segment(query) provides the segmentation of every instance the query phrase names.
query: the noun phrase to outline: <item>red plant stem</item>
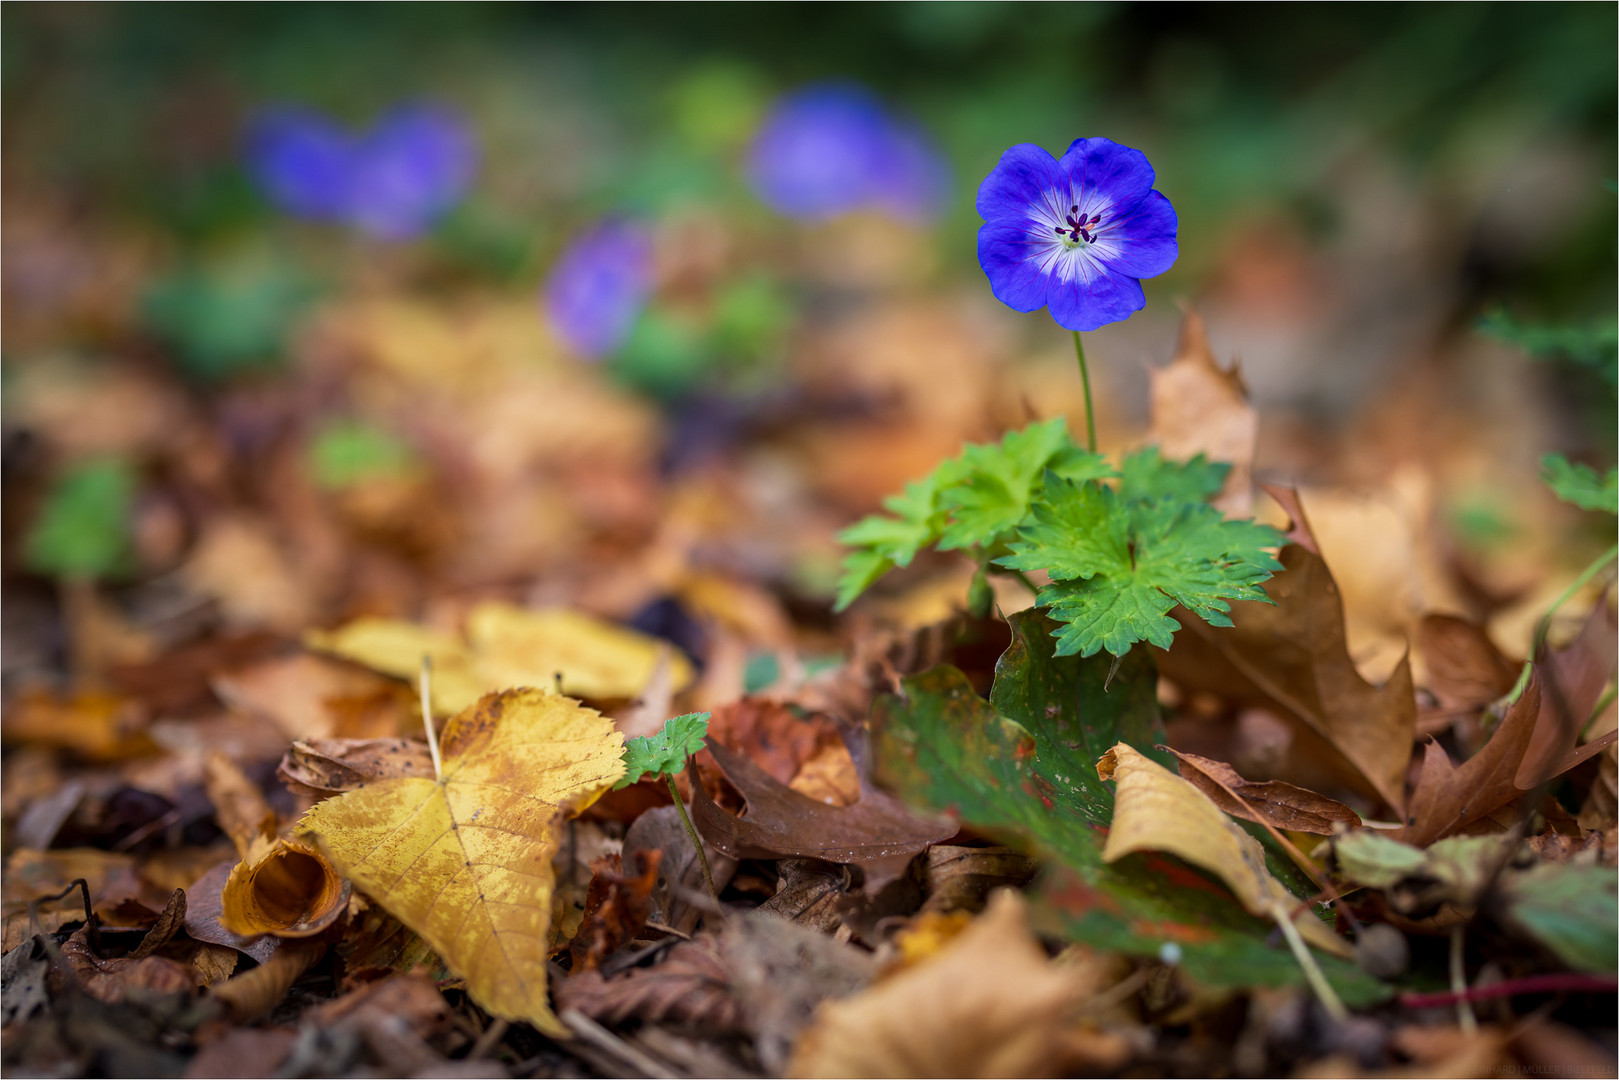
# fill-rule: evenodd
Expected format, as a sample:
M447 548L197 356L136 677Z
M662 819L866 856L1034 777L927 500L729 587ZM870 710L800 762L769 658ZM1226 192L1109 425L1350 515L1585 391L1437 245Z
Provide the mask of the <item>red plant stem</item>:
M1462 1001L1474 1001L1525 994L1573 992L1619 993L1619 980L1611 976L1603 976L1566 973L1531 976L1469 988L1463 991L1448 991L1429 993L1402 993L1398 999L1402 1006L1412 1008L1442 1007Z

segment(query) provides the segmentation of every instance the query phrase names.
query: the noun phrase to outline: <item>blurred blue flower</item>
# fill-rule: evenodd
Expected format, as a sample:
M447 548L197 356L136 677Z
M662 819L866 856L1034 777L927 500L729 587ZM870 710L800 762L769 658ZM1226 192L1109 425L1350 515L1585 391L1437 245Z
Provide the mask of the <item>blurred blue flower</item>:
M277 208L292 215L318 220L338 220L349 204L349 178L352 173L353 147L348 135L327 118L311 110L295 107L279 107L262 111L249 125L246 149L248 168L262 190Z
M462 198L475 172L477 152L471 133L455 114L437 105L412 105L395 108L366 133L354 137L317 112L287 106L262 112L250 126L247 143L248 168L274 205L288 213L313 220L339 221L382 239L404 239L422 232Z
M780 100L751 144L746 167L749 182L760 199L777 212L800 219L821 220L861 208L875 208L907 221L922 222L934 217L941 208L948 184L948 170L941 156L921 129L894 118L876 97L858 85L837 83L810 86Z
M652 290L652 238L645 228L633 222L613 220L602 223L576 239L561 255L544 285L543 303L552 328L572 349L594 360L616 351L628 337Z
M1015 310L1027 313L1045 306L1058 324L1073 331L1090 330L1127 318L1146 304L1140 280L1168 271L1178 256L1176 213L1168 200L1153 188L1155 172L1143 153L1103 138L1077 139L1059 161L1034 144L1019 144L1007 150L979 188L976 207L985 221L978 233L979 260L997 298Z

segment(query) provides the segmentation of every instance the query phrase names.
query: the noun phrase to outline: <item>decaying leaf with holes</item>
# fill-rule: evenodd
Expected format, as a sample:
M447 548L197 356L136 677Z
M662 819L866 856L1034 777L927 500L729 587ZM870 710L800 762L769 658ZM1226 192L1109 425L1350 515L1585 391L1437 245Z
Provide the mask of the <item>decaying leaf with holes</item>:
M472 998L493 1015L530 1023L550 1035L567 1035L546 1002L546 963L559 819L592 803L623 774L621 737L608 719L570 699L530 688L490 694L449 721L442 736L442 772L438 779L403 777L378 781L315 805L300 822L301 835L314 841L340 871L408 927L420 934L465 981Z

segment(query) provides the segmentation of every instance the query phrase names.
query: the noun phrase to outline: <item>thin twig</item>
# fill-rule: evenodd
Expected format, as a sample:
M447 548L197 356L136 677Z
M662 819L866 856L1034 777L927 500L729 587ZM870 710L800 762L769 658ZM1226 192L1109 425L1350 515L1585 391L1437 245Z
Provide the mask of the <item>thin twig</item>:
M506 1019L497 1017L478 1037L467 1055L467 1060L475 1060L485 1057L501 1042L509 1028L509 1023Z
M1349 1018L1348 1011L1320 969L1283 904L1278 900L1272 903L1271 913L1305 975L1307 981L1325 1010L1335 1021L1342 1022Z
M576 1009L565 1009L558 1015L562 1022L582 1041L636 1068L645 1077L674 1079L677 1075L665 1065L624 1040Z
M102 955L98 921L93 910L86 879L81 877L73 880L63 889L55 894L39 897L29 901L27 909L31 934L40 937L46 937L38 920L39 905L59 901L66 898L75 888L81 889L87 935L92 952L98 957Z
M436 780L442 780L442 766L437 737L434 727L431 705L430 688L431 657L424 653L422 659L420 678L420 691L422 715Z
M1552 619L1557 610L1570 599L1610 562L1619 556L1619 544L1615 544L1594 560L1559 596L1536 623L1529 653L1517 681L1508 694L1491 708L1492 712L1514 704L1526 689L1532 673L1535 660L1541 653L1546 641Z
M1472 1035L1477 1029L1477 1020L1470 1003L1464 965L1464 928L1459 925L1452 927L1450 937L1449 974L1452 992L1456 997L1458 1024L1462 1032Z

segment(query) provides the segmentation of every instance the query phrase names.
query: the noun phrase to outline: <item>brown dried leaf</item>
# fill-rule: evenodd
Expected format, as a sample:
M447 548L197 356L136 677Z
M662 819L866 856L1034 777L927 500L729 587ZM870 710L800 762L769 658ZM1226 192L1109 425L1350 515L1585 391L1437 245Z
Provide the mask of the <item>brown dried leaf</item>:
M1492 702L1510 690L1517 678L1517 671L1492 643L1484 629L1471 621L1450 615L1430 614L1423 618L1417 631L1417 649L1425 661L1428 675L1427 685L1442 706L1451 710L1473 710Z
M671 1023L685 1025L716 1034L745 1031L742 1006L730 991L730 976L720 954L719 939L706 934L673 947L662 962L651 968L638 968L608 980L597 970L585 972L560 983L554 990L558 1012L573 1008L606 1025L616 1025L635 1018L648 1023Z
M1538 759L1531 770L1528 752L1540 724L1558 725L1554 710L1542 704L1542 672L1538 668L1521 697L1510 707L1487 744L1459 767L1453 764L1442 747L1432 740L1427 744L1421 770L1408 807L1407 827L1390 836L1419 848L1459 832L1520 798L1527 792L1616 742L1614 732L1571 750L1571 740L1559 747L1549 745L1550 764ZM1528 772L1530 782L1522 785L1518 780Z
M1290 544L1279 553L1285 570L1264 585L1275 606L1254 602L1233 603L1233 628L1215 628L1180 608L1174 613L1185 629L1168 652L1158 653L1161 671L1184 689L1257 702L1304 726L1322 739L1321 753L1341 764L1343 779L1399 811L1405 804L1405 773L1411 754L1416 708L1409 658L1403 658L1383 687L1374 686L1361 677L1348 651L1342 602L1331 572L1320 557L1302 545Z
M1025 885L1032 880L1039 867L1035 860L1005 847L965 847L940 844L927 851L925 876L927 897L922 910L941 913L963 910L975 913L982 910L990 893L994 888Z
M223 907L222 898L223 889L234 867L238 864L234 861L222 861L187 888L187 906L184 923L187 934L197 941L228 947L251 957L262 965L280 947L281 939L268 935L241 936L224 927L220 920Z
M0 727L5 743L54 747L69 750L86 759L99 762L114 762L155 751L157 747L146 734L147 712L139 704L126 696L91 690L66 698L45 691L27 690L6 705Z
M245 858L255 840L272 838L277 830L277 816L257 785L251 781L233 761L219 752L210 752L204 764L204 785L210 801L214 805L216 822L235 845L239 854Z
M89 943L87 926L74 932L61 948L63 965L93 998L109 1003L121 1001L132 988L162 994L194 992L201 983L193 969L168 958L155 956L103 958L96 955Z
M1024 901L1011 890L995 894L987 911L939 952L915 966L900 971L857 996L823 1005L797 1044L786 1072L791 1077L1061 1076L1070 1065L1071 1012L1078 1004L1080 989L1070 972L1052 964L1030 931Z
M314 739L336 737L385 737L397 733L398 719L384 712L380 717L367 714L357 717L368 727L382 730L351 731L354 709L345 710L337 703L368 700L379 695L389 704L404 705L411 699L407 690L402 697L394 696L398 684L363 669L307 653L299 653L212 676L211 686L220 699L233 709L273 722L291 739Z
M1254 782L1244 779L1227 763L1161 746L1180 761L1180 775L1209 797L1220 809L1233 816L1258 823L1267 822L1280 829L1326 835L1332 834L1338 824L1358 829L1362 824L1360 817L1346 805L1307 789L1279 781ZM1233 798L1232 791L1242 798Z
M1202 316L1188 306L1184 311L1174 359L1168 367L1150 370L1152 428L1148 438L1159 446L1165 459L1181 461L1203 452L1211 460L1233 465L1215 505L1230 516L1245 517L1252 513L1251 469L1257 440L1258 420L1236 362L1229 371L1220 369L1209 344Z
M914 856L957 832L954 822L920 816L886 794L868 787L859 802L849 807L829 806L794 791L778 782L743 755L711 740L707 748L728 778L748 801L747 813L739 819L719 809L698 784L693 793L694 820L706 839L732 858L804 857L861 866L866 874L865 890L872 895L901 874Z
M167 943L177 932L183 928L187 903L186 895L183 889L175 889L158 920L148 931L139 944L129 955L129 959L140 959L150 955Z
M294 741L278 767L277 775L293 794L319 799L362 787L373 781L403 777L432 777L431 756L424 741L388 738L383 739L315 739Z
M592 864L593 875L587 892L583 924L571 946L572 970L580 972L596 968L622 945L633 938L646 922L652 891L657 880L663 852L655 849L636 852L632 859L634 869L630 874L623 871L621 857L605 856Z

